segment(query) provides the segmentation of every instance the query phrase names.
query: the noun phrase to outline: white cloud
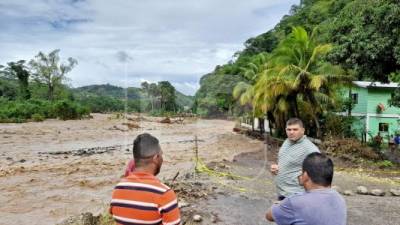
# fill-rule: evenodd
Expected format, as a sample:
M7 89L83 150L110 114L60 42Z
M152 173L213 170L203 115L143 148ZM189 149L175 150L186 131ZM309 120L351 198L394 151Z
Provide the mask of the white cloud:
M68 75L74 86L105 83L120 85L139 85L142 80L155 81L168 80L184 93L193 94L198 88L198 81L201 76L213 70L216 65L226 63L236 51L242 49L243 43L246 39L264 32L273 27L285 13L289 11L290 5L298 3L298 0L250 0L246 1L210 0L197 1L193 0L115 0L111 2L104 0L37 0L33 2L26 0L3 0L0 4L0 50L0 64L10 61L22 59L30 59L40 51L48 52L54 49L61 49L62 58L75 57L80 64Z

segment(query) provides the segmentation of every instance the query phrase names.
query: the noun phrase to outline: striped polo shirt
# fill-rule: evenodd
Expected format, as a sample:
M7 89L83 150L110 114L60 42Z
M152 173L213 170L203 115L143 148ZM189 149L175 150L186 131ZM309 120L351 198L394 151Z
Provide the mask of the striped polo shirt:
M278 164L279 168L277 176L275 177L275 181L278 191L278 195L288 197L293 194L298 193L304 192L304 188L300 185L298 181L298 177L301 173L302 169L302 164L307 155L314 152L319 152L318 146L315 146L305 135L297 141L292 141L287 138L279 150L278 157Z
M180 224L180 213L176 196L173 190L159 181L156 177L151 174L142 172L133 172L121 180L115 187L112 194L112 198L110 206L110 212L117 223L124 225L154 225L158 224L167 225L173 225Z

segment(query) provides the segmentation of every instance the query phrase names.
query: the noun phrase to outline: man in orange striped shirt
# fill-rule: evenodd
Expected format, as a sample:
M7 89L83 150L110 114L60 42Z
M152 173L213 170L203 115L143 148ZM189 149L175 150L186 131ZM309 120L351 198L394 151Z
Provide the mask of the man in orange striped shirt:
M159 173L163 162L162 151L157 138L149 134L145 133L140 135L134 140L133 147L133 153L136 166L135 170L121 180L114 189L111 202L110 212L117 223L124 225L151 225L155 224L170 225L174 225L181 224L180 217L180 213L176 196L173 190L159 181L155 176Z

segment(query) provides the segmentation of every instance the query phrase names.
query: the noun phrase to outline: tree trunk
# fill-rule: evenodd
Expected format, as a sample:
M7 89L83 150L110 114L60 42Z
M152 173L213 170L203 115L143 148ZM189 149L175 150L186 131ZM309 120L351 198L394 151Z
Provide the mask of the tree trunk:
M350 86L349 91L349 100L348 109L348 113L347 111L348 116L351 116L352 110L353 101L352 96L352 90Z
M48 85L48 99L51 101L55 100L54 99L54 95L53 97L54 93L54 87L50 82Z
M297 99L296 94L292 94L287 97L288 103L289 101L290 110L289 110L291 114L290 116L293 117L299 118L299 113L297 103Z
M316 138L320 139L322 136L321 131L320 124L318 120L318 117L316 116L312 117L314 118L314 121L316 129Z
M254 117L251 117L251 122L252 130L254 133Z
M263 134L265 132L264 123L264 118L260 118L262 117L258 118L259 124L260 134Z

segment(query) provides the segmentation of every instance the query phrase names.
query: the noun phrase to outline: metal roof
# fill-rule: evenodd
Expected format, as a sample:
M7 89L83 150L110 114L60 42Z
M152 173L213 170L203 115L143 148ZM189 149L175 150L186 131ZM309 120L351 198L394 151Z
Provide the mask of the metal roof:
M399 84L397 83L392 83L394 82L388 83L375 82L365 81L353 81L353 85L354 84L359 87L366 88L372 88L376 87L381 88L395 88L399 87Z

